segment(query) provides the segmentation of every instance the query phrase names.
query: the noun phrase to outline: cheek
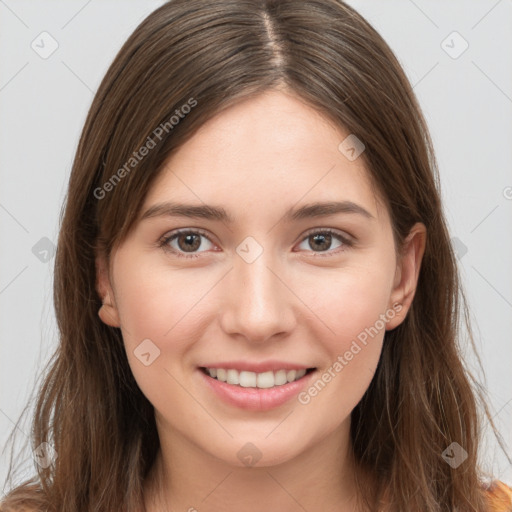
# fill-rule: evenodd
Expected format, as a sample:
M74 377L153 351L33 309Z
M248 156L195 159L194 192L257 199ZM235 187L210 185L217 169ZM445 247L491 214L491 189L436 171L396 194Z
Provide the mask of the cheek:
M209 275L199 278L192 268L190 273L171 270L146 263L143 259L133 258L130 263L120 260L120 269L116 289L116 299L125 341L130 346L139 343L148 337L164 349L165 344L177 352L187 345L187 336L184 330L186 326L194 325L194 318L200 310L197 306L216 282L216 276ZM168 341L173 339L172 348Z
M323 348L328 355L326 365L318 370L317 378L311 384L299 397L299 403L305 406L308 411L325 420L324 430L328 431L343 422L360 401L371 383L380 358L385 331L385 322L378 317L383 314L381 297L367 297L362 306L355 301L350 302L338 312L338 321L334 324L335 335L322 337Z
M177 365L182 363L193 338L187 330L194 312L193 305L200 299L201 291L185 285L175 273L156 271L154 267L145 265L141 262L140 266L135 264L123 268L123 275L131 278L118 279L116 290L116 299L121 322L122 335L129 364L133 375L140 389L157 410L168 410L171 402L173 407L183 408L188 401L179 382ZM183 294L184 289L189 291Z
M380 319L380 315L385 314L392 288L393 273L382 266L376 269L369 266L356 268L344 269L330 275L325 279L309 282L303 289L312 291L307 299L308 303L314 305L313 310L325 326L329 328L332 348L343 349L347 343L356 338L368 329L381 331L385 326ZM364 338L364 333L359 337Z
M302 403L316 402L318 407L330 408L334 422L346 416L358 403L371 382L379 361L387 321L395 316L395 312L387 310L393 275L383 264L379 270L368 270L371 266L363 268L347 270L328 280L328 293L324 290L311 295L311 300L315 299L315 313L330 330L322 329L323 334L320 338L328 360L327 365L320 369L318 378L303 397Z

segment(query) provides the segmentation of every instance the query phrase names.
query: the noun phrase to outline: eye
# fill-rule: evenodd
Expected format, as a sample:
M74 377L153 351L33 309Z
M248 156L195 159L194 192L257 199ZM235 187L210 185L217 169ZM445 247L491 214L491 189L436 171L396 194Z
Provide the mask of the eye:
M206 250L210 249L214 246L206 234L197 230L182 230L163 237L160 242L160 246L166 250L171 252L180 257L191 258L198 257L202 251L197 254L197 250L204 247L206 244ZM206 243L202 242L206 239Z
M201 253L212 249L215 245L212 243L207 234L199 230L184 229L165 236L160 240L159 244L163 249L172 253L179 257L190 258L199 257ZM328 256L336 254L353 245L353 242L346 236L332 229L318 229L308 233L300 244L309 244L309 249L305 248L306 251L311 250L316 253L328 253L326 254L318 254L318 256ZM333 241L338 244L333 248L339 250L332 250ZM198 251L201 247L204 250Z
M319 254L319 256L329 256L333 254L336 254L353 245L353 242L346 236L332 229L323 229L321 230L316 230L308 233L301 243L302 244L307 243L309 247L314 252L325 252L329 254ZM334 240L337 244L334 249L340 248L342 249L334 251L332 246ZM310 250L307 247L306 250Z

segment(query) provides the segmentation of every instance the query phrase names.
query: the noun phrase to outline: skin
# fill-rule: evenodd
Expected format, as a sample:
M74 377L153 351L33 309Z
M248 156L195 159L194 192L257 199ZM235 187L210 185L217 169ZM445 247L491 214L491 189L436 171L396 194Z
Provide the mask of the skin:
M425 245L425 226L417 223L408 235L401 258L395 250L389 214L371 184L362 157L350 162L337 148L348 134L290 93L275 89L231 107L206 123L171 156L146 198L140 215L157 203L169 201L220 206L236 219L232 225L218 220L164 216L141 219L107 262L98 256L98 291L106 302L99 315L106 324L121 328L131 370L140 388L153 405L162 448L145 484L146 510L254 511L258 510L303 511L356 510L354 470L349 441L350 414L370 384L380 356L384 333L402 323L413 299ZM203 361L279 359L318 368L315 380L348 350L360 332L375 325L380 316L393 308L394 303L402 307L307 405L293 399L270 411L247 411L222 402L205 384L197 368ZM351 212L286 222L283 218L286 211L315 201L353 201L368 211L372 218ZM180 257L159 245L159 240L179 228L202 229L209 238L200 237L201 246L186 253L186 243L175 240L167 244L184 255L197 254L197 258ZM133 352L148 337L160 349L160 356L149 366L143 365ZM349 247L334 237L324 250L307 232L333 228L354 243ZM264 252L249 264L235 250L250 235ZM248 441L257 447L262 459L248 468L236 455Z

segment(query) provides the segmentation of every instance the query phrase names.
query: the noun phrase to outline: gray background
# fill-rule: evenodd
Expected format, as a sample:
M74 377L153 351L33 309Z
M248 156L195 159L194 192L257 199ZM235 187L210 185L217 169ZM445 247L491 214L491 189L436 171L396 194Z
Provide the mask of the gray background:
M0 241L0 445L1 449L40 377L39 372L57 344L52 301L53 244L57 241L59 213L78 139L92 96L118 49L140 21L163 1L106 0L56 1L0 0ZM491 411L511 454L512 443L512 342L512 273L510 264L512 253L512 0L352 0L348 2L358 9L379 31L394 50L413 84L431 131L441 172L443 199L473 319L478 350L484 366L485 378L477 369L473 355L468 351L470 365L489 394ZM512 484L512 470L487 428L482 463L498 478ZM19 441L26 444L30 426L25 420L18 428ZM9 450L0 457L0 481L3 485ZM28 447L25 454L27 469L35 463ZM48 57L53 44L59 47Z

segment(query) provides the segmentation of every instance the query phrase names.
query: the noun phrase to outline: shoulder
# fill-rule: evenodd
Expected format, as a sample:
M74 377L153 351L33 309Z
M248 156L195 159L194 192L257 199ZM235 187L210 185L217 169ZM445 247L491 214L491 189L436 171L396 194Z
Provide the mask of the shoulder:
M488 502L488 512L512 512L512 488L500 481L494 481L484 487Z

